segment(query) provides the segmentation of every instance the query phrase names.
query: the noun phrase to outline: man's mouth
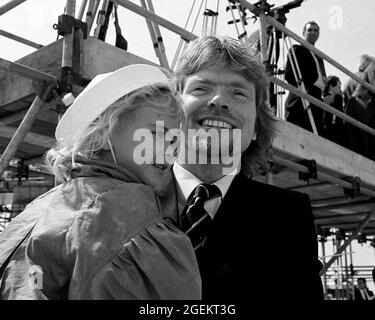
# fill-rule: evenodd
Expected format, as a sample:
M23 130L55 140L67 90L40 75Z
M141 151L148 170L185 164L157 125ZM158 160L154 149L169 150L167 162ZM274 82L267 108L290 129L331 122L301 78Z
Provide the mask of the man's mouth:
M234 128L233 125L225 121L219 120L207 119L205 119L199 122L198 123L202 126L204 126L216 128L221 128L232 129Z

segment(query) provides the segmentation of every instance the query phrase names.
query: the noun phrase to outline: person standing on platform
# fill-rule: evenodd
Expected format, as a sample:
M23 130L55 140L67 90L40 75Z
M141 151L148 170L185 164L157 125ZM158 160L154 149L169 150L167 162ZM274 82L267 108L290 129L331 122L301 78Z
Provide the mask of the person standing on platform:
M332 141L345 147L350 147L349 140L349 129L347 123L340 118L333 114L329 112L324 110L323 115L323 127L322 136ZM328 76L325 86L323 90L323 99L325 103L333 107L340 112L344 112L344 105L343 94L341 90L341 84L340 79L336 76Z
M351 79L345 83L344 92L346 103L346 113L353 118L370 127L375 129L375 95L364 86L352 79ZM366 157L375 161L375 136L360 129L348 123L350 144L352 150ZM360 56L360 62L358 71L356 74L365 81L374 86L375 86L375 58L365 54Z
M294 50L304 85L307 93L312 96L322 101L322 91L324 87L324 83L326 78L326 74L323 60L308 49L300 45L293 45L293 49L289 50L288 58L285 68L285 80L292 85L297 87L297 84L290 59L293 50ZM310 121L307 111L304 106L300 97L290 92L285 103L285 108L287 112L287 120L307 130L312 131L312 127ZM319 38L320 32L320 27L315 21L308 21L303 28L303 35L305 40L314 46ZM307 103L312 113L318 134L321 134L323 119L323 110L320 108L308 102Z

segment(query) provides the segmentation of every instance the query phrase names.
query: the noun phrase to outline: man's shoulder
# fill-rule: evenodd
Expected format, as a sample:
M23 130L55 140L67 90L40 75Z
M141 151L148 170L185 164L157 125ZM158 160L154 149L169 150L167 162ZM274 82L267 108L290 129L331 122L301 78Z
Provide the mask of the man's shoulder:
M252 194L269 195L282 198L286 200L293 199L300 199L305 200L309 198L307 194L292 190L290 190L273 185L267 184L251 178L247 178L241 174L234 182L238 183L238 187L244 188L243 191L251 190Z

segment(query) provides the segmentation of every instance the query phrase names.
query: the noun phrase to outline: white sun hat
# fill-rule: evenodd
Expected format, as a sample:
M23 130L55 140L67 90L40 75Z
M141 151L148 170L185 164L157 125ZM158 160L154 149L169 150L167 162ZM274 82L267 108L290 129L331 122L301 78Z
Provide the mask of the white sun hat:
M169 78L157 67L144 64L133 64L118 69L112 72L95 76L87 86L76 98L73 103L64 114L56 127L55 136L58 142L66 144L72 144L80 133L85 129L113 103L127 94L135 90L145 86L161 82L166 82Z

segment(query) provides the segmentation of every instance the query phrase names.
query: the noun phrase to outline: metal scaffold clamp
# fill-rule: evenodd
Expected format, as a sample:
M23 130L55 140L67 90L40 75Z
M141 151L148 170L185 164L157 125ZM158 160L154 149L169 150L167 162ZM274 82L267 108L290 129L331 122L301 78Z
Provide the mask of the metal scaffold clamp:
M77 19L69 15L60 15L58 18L58 23L53 25L53 29L57 30L58 35L63 36L70 34L74 31L78 30L82 30L84 39L87 39L88 34L88 30L87 23Z
M270 10L274 5L275 4L270 5L267 1L263 0L261 0L257 2L252 5L257 8L252 12L255 14L253 17L255 22L260 13L269 14Z
M299 178L300 180L309 182L309 179L313 179L316 180L318 176L317 168L317 164L315 160L314 159L310 160L304 159L298 162L299 163L304 166L308 169L308 172L298 172Z
M360 185L361 187L361 181L360 177L347 177L342 179L345 180L351 183L353 187L349 188L343 187L343 189L345 196L347 196L351 198L353 198L358 195L359 195L361 190Z

